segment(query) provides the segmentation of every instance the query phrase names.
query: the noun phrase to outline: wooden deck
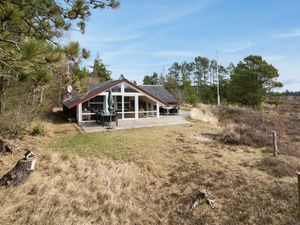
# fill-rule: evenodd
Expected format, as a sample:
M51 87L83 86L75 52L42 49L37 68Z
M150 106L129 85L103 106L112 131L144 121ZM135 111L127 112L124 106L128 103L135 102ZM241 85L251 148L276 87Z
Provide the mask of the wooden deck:
M130 129L147 127L162 126L174 125L185 124L189 123L187 120L188 115L189 117L189 112L183 111L178 115L160 116L160 118L145 118L141 119L123 120L119 120L118 122L118 126L115 126L115 123L112 123L112 129L107 129L107 127L104 127L97 123L81 123L80 125L83 131L86 133L101 132L119 130Z

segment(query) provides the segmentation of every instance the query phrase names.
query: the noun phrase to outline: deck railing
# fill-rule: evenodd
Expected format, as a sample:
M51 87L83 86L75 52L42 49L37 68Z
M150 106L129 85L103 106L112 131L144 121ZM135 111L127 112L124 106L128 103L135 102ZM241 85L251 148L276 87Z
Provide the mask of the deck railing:
M146 118L157 117L157 112L156 110L154 111L139 111L138 114L139 118Z
M154 111L138 111L138 118L152 118L157 117L157 112L156 110ZM82 112L82 122L95 122L95 113L91 112ZM124 119L134 119L135 117L135 113L134 111L130 111L128 112L124 112ZM121 119L122 119L122 112L117 112L118 118Z

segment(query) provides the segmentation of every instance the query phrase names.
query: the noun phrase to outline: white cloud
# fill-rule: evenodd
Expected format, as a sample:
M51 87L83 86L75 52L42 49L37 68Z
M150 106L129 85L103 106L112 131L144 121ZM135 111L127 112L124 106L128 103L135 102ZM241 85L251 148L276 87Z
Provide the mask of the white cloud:
M165 12L160 11L160 15L156 16L155 13L155 9L153 14L148 18L131 24L126 27L126 28L131 29L138 29L156 25L165 24L170 23L179 19L187 16L197 11L202 10L217 2L221 1L219 0L202 0L195 3L192 2L189 6L186 2L183 4L187 7L176 7L175 11L170 5L167 6Z
M73 41L78 41L82 44L86 46L93 47L98 47L105 44L109 43L126 42L137 40L143 37L144 36L140 33L116 34L88 34L72 33L70 36L70 40Z
M229 43L225 44L225 46L223 50L224 52L231 53L237 52L248 49L254 46L255 45L251 42L249 41L246 41L242 42L237 42Z
M197 52L193 51L183 50L165 50L167 51L162 51L152 52L151 54L158 56L169 57L195 57L197 56Z
M262 57L268 62L272 63L276 63L280 62L286 58L284 55L274 54L272 55L266 55Z
M300 67L298 63L300 59L300 58L294 58L288 57L290 58L285 57L285 58L276 62L272 62L272 63L278 70L280 75L279 79L282 83L283 81L284 86L282 90L287 90L285 89L294 90L292 91L300 90Z
M134 51L127 49L129 50L127 50L122 49L118 51L102 52L101 57L103 57L105 59L109 59L126 56L134 55L138 55L150 57L163 57L167 58L178 57L196 57L199 53L195 51L181 50L173 50L153 51ZM168 61L166 64L166 62L160 63L154 63L154 65L161 64L159 65L167 64L172 61ZM149 65L151 64L146 64Z
M175 62L173 61L164 61L166 62L147 63L141 63L135 64L135 66L140 67L146 67L161 66L169 65Z
M293 29L289 31L284 32L276 33L271 36L274 38L291 38L300 37L300 28L295 28L297 29Z

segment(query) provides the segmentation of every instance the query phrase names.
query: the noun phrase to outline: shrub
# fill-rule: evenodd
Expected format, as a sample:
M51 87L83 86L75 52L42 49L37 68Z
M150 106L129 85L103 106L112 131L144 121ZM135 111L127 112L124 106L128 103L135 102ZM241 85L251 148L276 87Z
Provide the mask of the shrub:
M221 139L224 143L228 144L241 145L245 145L255 147L267 147L272 145L271 138L270 134L267 133L255 128L245 124L227 124L223 130L223 131Z
M32 133L32 135L36 136L40 135L44 135L46 134L46 130L43 124L39 123L33 128Z
M289 161L282 159L274 157L268 157L264 158L260 161L256 163L256 167L260 170L264 171L268 174L272 176L281 178L282 177L288 176L292 177L295 176L297 170L299 170L299 168L298 164L292 161Z
M232 107L226 107L220 108L218 112L220 121L224 122L223 123L223 130L221 138L221 141L228 144L243 145L254 147L272 147L272 139L271 137L272 131L266 124L265 119L260 112L251 110L246 108Z
M0 135L7 138L22 138L23 135L26 134L26 118L23 117L26 117L17 113L8 113L4 112L6 113L1 114L0 119Z

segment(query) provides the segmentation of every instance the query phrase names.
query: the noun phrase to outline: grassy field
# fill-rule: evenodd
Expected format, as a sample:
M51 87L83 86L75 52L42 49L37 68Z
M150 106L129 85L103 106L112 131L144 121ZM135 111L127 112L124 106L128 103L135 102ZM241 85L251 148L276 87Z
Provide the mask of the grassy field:
M295 174L300 159L292 155L284 155L274 158L270 150L241 146L227 145L215 140L209 141L202 138L201 134L220 134L220 127L199 122L195 122L187 125L147 128L81 135L71 124L47 124L48 134L44 137L27 136L22 142L22 147L31 147L38 157L36 170L25 183L15 188L0 190L0 224L226 224L230 225L239 224L297 224L297 182ZM190 210L199 188L205 188L209 196L217 200L213 209L206 202ZM23 153L21 152L16 155L2 157L0 163L0 175L10 169Z

